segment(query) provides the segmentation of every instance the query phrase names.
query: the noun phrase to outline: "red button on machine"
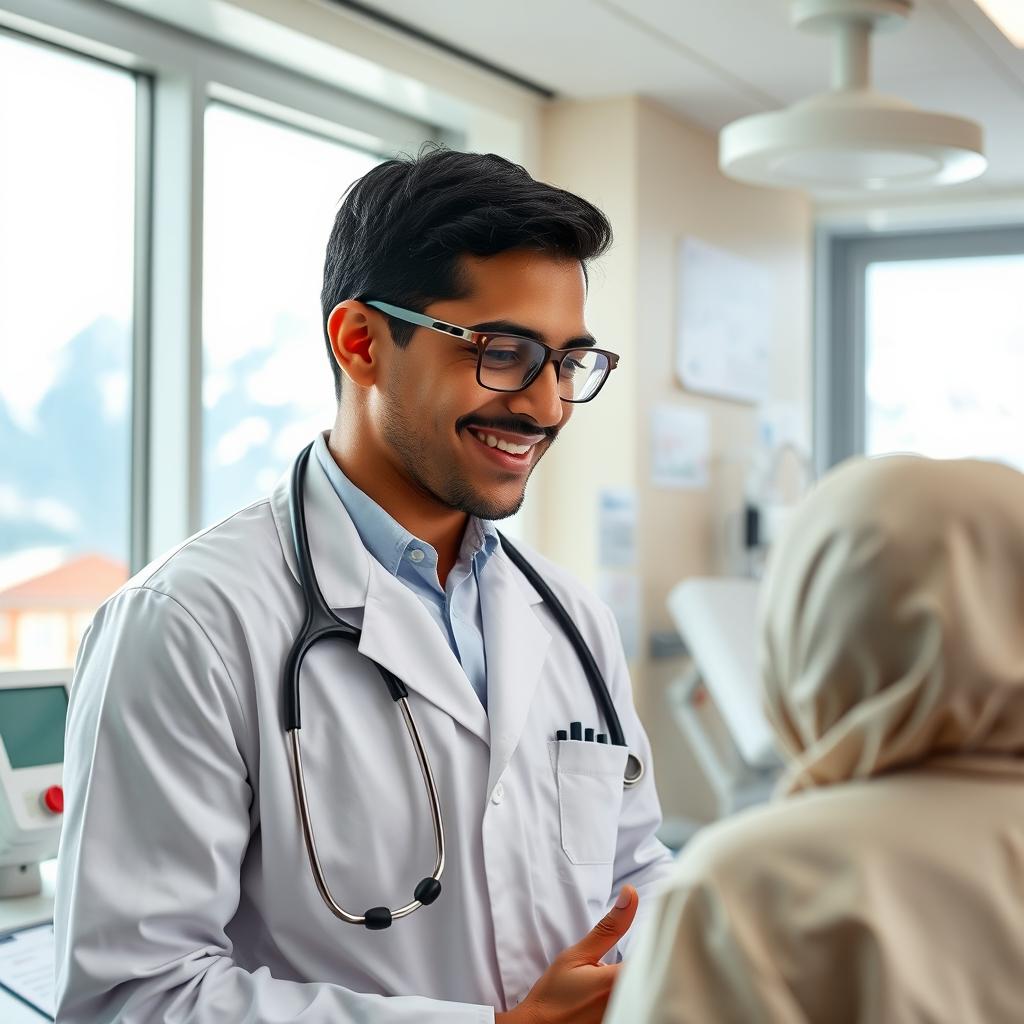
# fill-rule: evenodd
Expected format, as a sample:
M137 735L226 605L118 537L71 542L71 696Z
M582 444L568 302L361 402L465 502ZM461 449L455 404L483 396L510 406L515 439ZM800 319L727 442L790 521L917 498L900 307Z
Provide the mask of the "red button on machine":
M48 788L43 795L43 803L45 807L55 815L62 814L64 809L64 796L62 787L54 785Z

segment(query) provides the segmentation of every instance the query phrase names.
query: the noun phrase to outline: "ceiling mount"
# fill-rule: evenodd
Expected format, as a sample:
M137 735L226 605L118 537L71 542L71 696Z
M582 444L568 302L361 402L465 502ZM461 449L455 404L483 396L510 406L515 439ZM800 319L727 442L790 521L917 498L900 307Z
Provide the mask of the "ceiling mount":
M871 88L870 46L872 31L899 28L912 12L912 0L791 0L791 21L803 30L832 35L834 51L831 91L799 102L785 110L746 117L726 126L720 134L720 167L726 175L751 183L828 192L851 192L923 188L966 181L981 174L986 168L980 127L970 120L921 110L897 98L879 94Z

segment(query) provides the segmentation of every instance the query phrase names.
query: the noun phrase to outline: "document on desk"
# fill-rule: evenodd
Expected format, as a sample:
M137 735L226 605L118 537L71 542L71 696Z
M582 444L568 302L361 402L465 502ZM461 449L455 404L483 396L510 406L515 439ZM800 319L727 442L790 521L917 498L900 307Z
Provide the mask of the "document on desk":
M4 1011L0 1018L5 1022L13 1020L37 1023L43 1020L53 1021L55 1017L55 959L53 925L48 923L0 935L0 1003ZM11 1017L18 1003L22 1012L21 1016ZM6 1005L7 1001L12 1004L9 1010Z

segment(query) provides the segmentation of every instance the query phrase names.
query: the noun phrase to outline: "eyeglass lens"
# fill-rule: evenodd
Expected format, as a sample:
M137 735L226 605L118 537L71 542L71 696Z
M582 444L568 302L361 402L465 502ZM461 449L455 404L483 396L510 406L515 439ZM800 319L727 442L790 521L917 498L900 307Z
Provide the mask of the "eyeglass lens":
M497 336L489 339L480 357L479 367L480 383L495 390L511 392L522 390L533 380L544 361L545 351L543 346L529 339ZM575 402L585 401L594 395L609 372L609 361L603 353L588 349L571 349L562 354L558 379L559 395L563 400Z

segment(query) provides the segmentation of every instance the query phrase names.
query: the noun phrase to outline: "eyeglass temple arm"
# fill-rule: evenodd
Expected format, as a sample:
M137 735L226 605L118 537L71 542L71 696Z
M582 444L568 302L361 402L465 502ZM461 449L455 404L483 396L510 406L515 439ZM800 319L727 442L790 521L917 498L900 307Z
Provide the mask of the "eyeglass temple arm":
M443 333L470 341L475 341L476 332L441 321L427 315L404 309L385 302L374 300L364 303L388 315L408 323L439 331Z

